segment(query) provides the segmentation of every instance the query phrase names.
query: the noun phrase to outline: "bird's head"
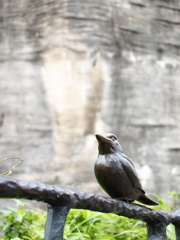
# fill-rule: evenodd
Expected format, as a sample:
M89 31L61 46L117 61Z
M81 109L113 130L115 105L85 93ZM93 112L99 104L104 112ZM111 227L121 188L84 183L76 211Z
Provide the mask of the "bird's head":
M98 148L99 150L99 154L105 155L104 154L119 152L123 152L121 145L119 143L117 138L114 134L110 133L105 133L103 134L95 134L97 140L99 144Z

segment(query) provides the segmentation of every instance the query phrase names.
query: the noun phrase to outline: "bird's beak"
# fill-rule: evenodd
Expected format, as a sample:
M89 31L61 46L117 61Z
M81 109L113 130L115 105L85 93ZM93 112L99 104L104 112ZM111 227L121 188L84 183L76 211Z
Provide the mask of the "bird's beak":
M99 143L109 143L109 139L108 139L105 137L99 134L95 134L96 138Z

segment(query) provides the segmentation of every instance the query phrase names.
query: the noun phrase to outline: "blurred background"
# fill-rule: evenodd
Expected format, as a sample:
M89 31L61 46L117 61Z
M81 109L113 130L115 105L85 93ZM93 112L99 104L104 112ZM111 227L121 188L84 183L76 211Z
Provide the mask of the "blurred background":
M11 157L22 157L25 163L15 170L10 177L51 184L106 195L100 188L94 176L94 163L98 154L97 143L94 134L98 133L111 132L117 135L126 155L134 162L140 177L143 187L147 193L155 193L166 199L169 191L180 191L180 56L180 0L87 0L0 0L0 129L0 159ZM12 160L1 164L1 173L15 165L17 160Z

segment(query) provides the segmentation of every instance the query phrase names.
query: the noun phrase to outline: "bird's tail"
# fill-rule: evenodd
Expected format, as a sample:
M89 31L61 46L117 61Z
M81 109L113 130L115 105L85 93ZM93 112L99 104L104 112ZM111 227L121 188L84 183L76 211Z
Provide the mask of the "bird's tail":
M145 195L141 195L143 196L140 196L137 200L142 203L146 205L160 205L158 203L152 200Z

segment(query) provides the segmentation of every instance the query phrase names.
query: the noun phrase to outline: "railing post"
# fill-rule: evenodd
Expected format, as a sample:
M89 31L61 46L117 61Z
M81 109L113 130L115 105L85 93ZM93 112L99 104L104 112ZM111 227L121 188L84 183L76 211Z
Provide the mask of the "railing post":
M50 206L52 205L48 204L48 208L47 213L48 213L46 222L45 227L45 236L44 240L63 240L63 232L66 219L67 215L68 214L70 209L70 205L54 206Z
M176 236L176 240L180 240L180 227L175 227Z
M174 224L175 228L176 236L176 240L180 240L180 209L176 210L172 213L172 223Z
M167 224L163 222L147 222L147 237L149 237L145 240L167 240L166 232L166 228Z

